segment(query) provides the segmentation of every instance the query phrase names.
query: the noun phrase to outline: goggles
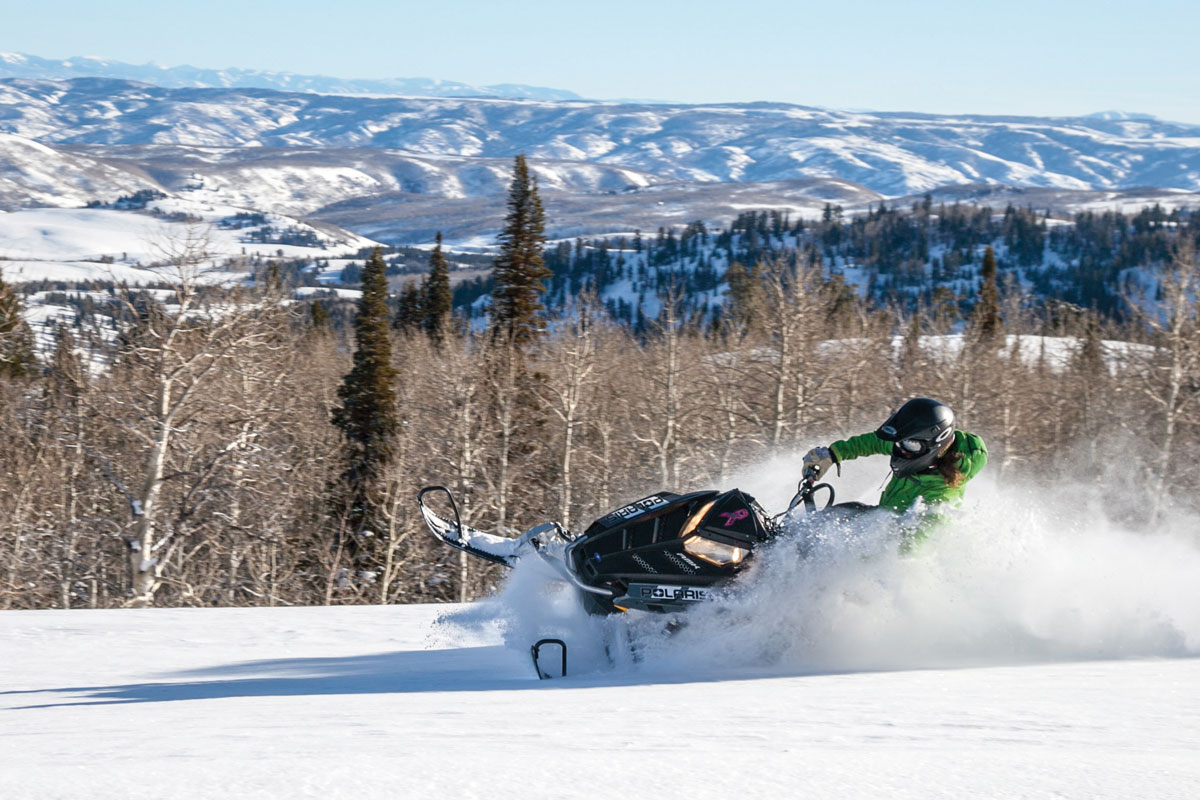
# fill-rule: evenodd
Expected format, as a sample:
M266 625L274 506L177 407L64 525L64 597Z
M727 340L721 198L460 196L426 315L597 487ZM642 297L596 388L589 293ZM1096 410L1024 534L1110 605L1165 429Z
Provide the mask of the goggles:
M927 444L925 441L917 439L903 439L898 442L901 451L907 455L913 456L918 455L926 448Z

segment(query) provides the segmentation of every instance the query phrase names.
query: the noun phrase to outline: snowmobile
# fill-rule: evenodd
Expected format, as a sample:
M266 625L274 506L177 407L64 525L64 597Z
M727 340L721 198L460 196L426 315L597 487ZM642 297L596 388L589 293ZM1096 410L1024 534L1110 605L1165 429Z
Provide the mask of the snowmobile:
M462 523L452 492L444 486L425 487L418 494L418 503L427 527L436 539L471 556L512 568L521 558L540 557L577 589L587 612L606 615L634 610L667 614L682 612L695 604L716 599L715 589L731 581L753 557L754 551L777 536L783 529L784 522L797 508L809 512L832 508L836 492L828 483L818 483L816 470L807 469L786 512L770 517L752 496L737 489L679 494L663 491L614 510L591 523L581 534L573 534L554 521L536 526L514 539L480 531ZM539 677L547 677L538 663L540 649L547 644L562 647L562 674L566 671L566 644L557 640L539 640L531 650ZM432 497L443 496L444 507L435 512ZM818 510L817 493L828 492L823 506Z

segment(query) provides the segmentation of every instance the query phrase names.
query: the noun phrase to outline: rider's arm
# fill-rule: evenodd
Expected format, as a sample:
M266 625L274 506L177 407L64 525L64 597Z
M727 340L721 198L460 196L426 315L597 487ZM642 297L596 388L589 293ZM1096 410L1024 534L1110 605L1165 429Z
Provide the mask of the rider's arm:
M960 456L959 467L966 481L976 476L986 465L988 458L987 448L982 438L975 434L958 431L955 436L961 436L962 440L956 443L956 449Z
M891 453L893 443L880 439L873 431L843 440L834 441L829 447L837 462L848 460L870 455L886 455Z

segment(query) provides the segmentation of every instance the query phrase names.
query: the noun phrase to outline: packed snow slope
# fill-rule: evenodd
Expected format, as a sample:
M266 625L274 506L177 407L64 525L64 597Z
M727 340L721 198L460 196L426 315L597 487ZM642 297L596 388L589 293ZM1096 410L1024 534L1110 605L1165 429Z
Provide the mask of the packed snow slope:
M676 797L912 797L1192 798L1200 795L1200 693L1200 559L1193 520L1171 519L1153 534L1126 530L1083 502L1085 491L980 487L958 523L918 557L900 558L887 525L823 531L798 524L729 596L723 610L701 608L675 636L663 637L661 616L598 621L574 612L570 596L532 561L518 567L496 597L466 606L0 612L3 749L0 796L49 798L252 797L593 797L610 792ZM538 682L527 659L533 636L565 635L572 658L567 678ZM785 501L787 464L773 464L738 481L773 509ZM843 499L867 495L880 475L872 462L847 464ZM638 648L610 664L598 647L607 626L617 626ZM798 541L807 542L808 558L796 558Z
M915 797L1194 798L1200 790L1195 744L1200 734L1199 663L1195 658L1092 661L1021 666L800 674L699 664L670 673L609 672L538 682L522 652L486 639L437 645L428 636L441 606L335 608L0 612L3 737L0 795L11 798L364 798L369 797L584 798L615 791L666 797Z

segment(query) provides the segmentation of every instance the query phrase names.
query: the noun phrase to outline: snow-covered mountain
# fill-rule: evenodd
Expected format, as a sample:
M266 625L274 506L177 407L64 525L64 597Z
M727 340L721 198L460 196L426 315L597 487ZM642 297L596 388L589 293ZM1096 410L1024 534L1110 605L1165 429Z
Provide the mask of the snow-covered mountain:
M451 242L492 242L505 214L505 193L511 177L512 158L431 155L390 148L292 147L203 147L180 145L49 145L11 134L0 134L0 209L45 206L77 207L95 199L107 202L140 189L152 189L200 203L254 208L272 213L315 218L392 243L424 243L441 230ZM746 207L778 208L813 217L828 202L856 208L879 200L882 195L850 182L832 179L726 183L677 181L621 165L542 158L531 162L549 209L548 231L553 238L672 226L698 218L722 225Z
M26 54L0 52L0 78L64 80L83 77L97 77L133 81L174 88L217 88L230 87L259 88L352 95L363 94L416 96L483 97L503 97L551 100L580 99L576 93L564 90L518 84L503 84L480 86L428 78L350 79L285 72L231 68L218 70L183 66L169 67L153 63L138 65L92 57L74 57L66 59L48 59Z
M982 183L1092 190L1150 186L1200 190L1200 127L1140 119L945 116L911 113L851 113L775 103L704 105L648 105L491 99L336 96L258 89L169 89L123 81L84 78L67 81L0 80L0 104L7 107L0 130L46 143L123 145L174 144L219 147L362 147L403 149L422 156L509 158L520 152L537 159L580 161L638 170L675 181L772 181L820 177L848 180L889 196L903 195L949 184Z
M94 199L107 197L111 199L143 189L162 189L159 183L140 169L123 163L113 164L106 159L45 144L23 137L0 133L0 209L46 206L57 207L81 206Z
M1062 210L1166 204L1200 206L1200 129L1107 111L1089 118L1051 119L848 113L777 104L695 106L450 98L351 97L256 89L169 89L117 80L83 78L66 81L0 79L0 210L44 206L76 207L149 188L191 200L319 219L391 244L424 243L440 230L452 244L491 243L502 221L513 154L527 153L547 201L549 236L557 238L657 229L698 219L719 227L749 207L813 218L829 202L855 212L886 198L900 203L930 191L936 200L1027 205Z

